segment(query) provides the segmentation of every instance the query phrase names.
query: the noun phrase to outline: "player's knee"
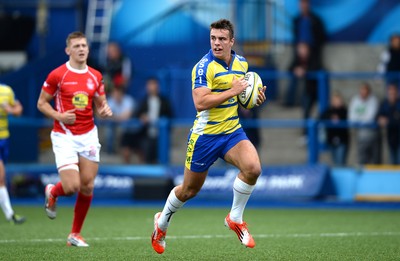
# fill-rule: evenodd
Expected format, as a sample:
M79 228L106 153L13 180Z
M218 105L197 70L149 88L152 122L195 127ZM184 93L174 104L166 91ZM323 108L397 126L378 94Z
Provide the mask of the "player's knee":
M69 196L74 194L78 192L79 191L79 187L80 187L78 183L73 183L75 184L71 184L63 185L63 188L66 195Z
M262 171L261 166L260 164L252 163L254 164L249 164L243 172L250 178L255 179L256 179L260 176Z
M92 182L87 184L82 184L81 189L80 187L80 192L87 195L93 194L92 193L94 189L94 183Z

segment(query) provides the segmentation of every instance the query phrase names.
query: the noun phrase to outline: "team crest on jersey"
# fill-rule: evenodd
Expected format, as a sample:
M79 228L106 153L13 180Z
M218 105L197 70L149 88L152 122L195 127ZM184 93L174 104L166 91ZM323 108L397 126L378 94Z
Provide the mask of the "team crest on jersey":
M90 78L88 78L87 82L87 86L89 90L93 90L94 88L94 83L92 79Z
M73 95L72 102L74 106L78 109L85 109L88 104L88 95L89 94L80 92Z

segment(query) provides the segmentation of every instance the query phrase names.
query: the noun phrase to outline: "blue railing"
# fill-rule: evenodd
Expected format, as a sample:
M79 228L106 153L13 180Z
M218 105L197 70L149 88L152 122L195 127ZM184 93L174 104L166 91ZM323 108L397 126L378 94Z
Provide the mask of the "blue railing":
M388 73L384 75L374 72L337 72L317 71L307 73L306 77L317 80L318 86L318 112L324 112L329 105L330 89L329 80L363 80L380 79L385 80L385 77L389 77L392 79L396 79L397 84L400 88L400 73ZM254 69L260 76L263 80L263 81L268 87L268 82L273 82L284 79L288 80L294 77L292 73L288 72L276 71L270 70Z
M346 122L346 121L335 123L328 121L323 121L312 119L305 120L293 119L268 119L250 120L246 119L241 121L241 124L246 127L269 128L303 128L307 130L308 142L307 152L308 156L307 163L314 164L319 162L319 156L321 152L321 142L319 139L319 129L324 128L375 128L377 124L359 124ZM171 129L186 127L189 129L193 123L193 119L160 119L158 122L159 131L158 152L158 162L163 165L166 165L170 164L170 142L171 138L170 133ZM10 118L10 126L34 127L38 128L48 127L52 126L52 121L45 119L41 120L32 118ZM124 122L124 126L137 127L137 128L141 127L140 121L136 119ZM119 123L103 121L97 121L96 124L100 127L115 126ZM111 132L109 136L106 137L106 143L109 144L115 139L115 132Z

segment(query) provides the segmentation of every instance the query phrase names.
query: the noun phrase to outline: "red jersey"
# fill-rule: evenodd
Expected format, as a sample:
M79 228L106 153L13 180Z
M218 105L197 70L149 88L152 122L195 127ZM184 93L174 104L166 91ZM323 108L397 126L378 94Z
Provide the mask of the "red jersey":
M75 69L70 66L69 62L67 62L52 71L48 76L41 89L54 97L56 110L61 113L75 108L76 120L73 125L68 125L56 120L54 121L53 132L70 133L74 135L80 135L88 132L94 128L93 105L93 97L100 96L105 94L102 76L100 72L88 66L82 70Z

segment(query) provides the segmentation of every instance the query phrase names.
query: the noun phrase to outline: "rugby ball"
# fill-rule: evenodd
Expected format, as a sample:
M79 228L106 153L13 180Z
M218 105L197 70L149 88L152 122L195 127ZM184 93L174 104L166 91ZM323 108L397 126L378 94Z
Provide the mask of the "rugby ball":
M243 107L247 109L251 109L257 104L257 100L259 91L263 88L263 84L261 79L259 75L255 72L247 72L244 77L244 80L248 82L248 86L243 92L238 95L238 103Z

